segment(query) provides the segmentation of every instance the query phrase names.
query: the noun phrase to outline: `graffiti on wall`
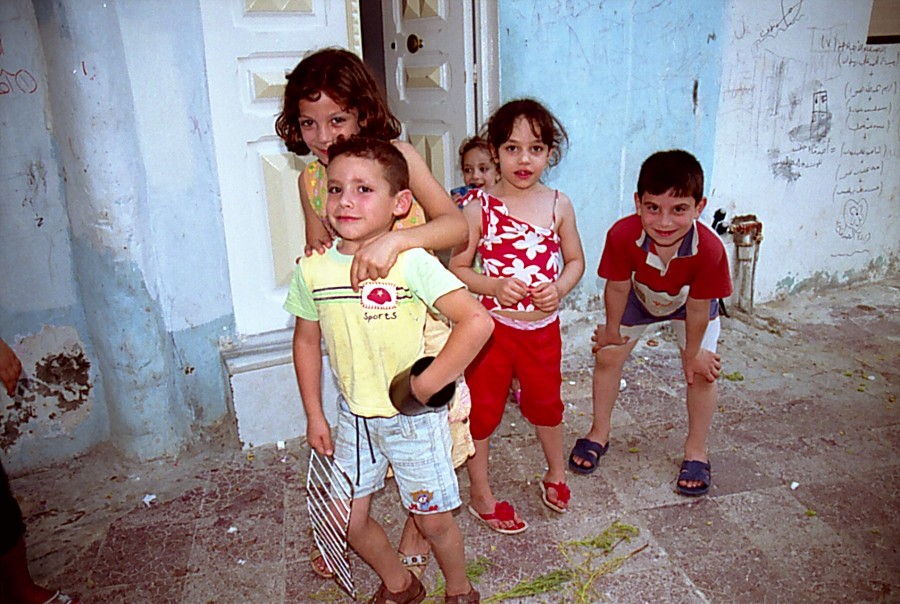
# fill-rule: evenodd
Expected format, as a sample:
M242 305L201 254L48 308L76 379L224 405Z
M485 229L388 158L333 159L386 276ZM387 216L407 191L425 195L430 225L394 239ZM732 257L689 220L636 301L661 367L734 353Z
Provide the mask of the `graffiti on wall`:
M36 79L29 70L22 68L16 68L8 69L0 65L0 97L7 95L27 95L34 94L38 88L38 83ZM0 38L0 59L5 55L2 38Z
M900 63L900 50L844 41L844 27L818 28L808 24L810 52L806 57L787 56L763 47L757 62L755 101L764 101L757 109L757 145L765 148L772 176L794 186L793 193L804 184L801 179L812 177L809 186L811 191L827 182L831 188L830 198L835 212L833 232L842 239L862 243L871 239L870 210L875 202L884 201L884 164L898 153L896 141L891 142L893 103L898 91L897 67ZM790 13L791 19L778 21L783 25L771 32L781 32L801 21L803 3L797 3ZM767 36L761 36L754 44L764 43Z

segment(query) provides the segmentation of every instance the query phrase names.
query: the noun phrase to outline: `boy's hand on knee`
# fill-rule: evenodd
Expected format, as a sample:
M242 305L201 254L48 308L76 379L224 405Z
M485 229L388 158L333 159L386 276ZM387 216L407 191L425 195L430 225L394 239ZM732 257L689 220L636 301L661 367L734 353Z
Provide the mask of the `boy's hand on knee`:
M626 344L631 339L628 337L622 337L618 330L610 331L606 330L606 325L597 325L591 338L592 344L592 353L596 353L602 348L609 346L618 346Z
M715 381L719 377L721 369L720 356L712 351L701 349L695 356L688 358L685 364L685 375L688 385L693 385L695 375L699 375L711 383Z

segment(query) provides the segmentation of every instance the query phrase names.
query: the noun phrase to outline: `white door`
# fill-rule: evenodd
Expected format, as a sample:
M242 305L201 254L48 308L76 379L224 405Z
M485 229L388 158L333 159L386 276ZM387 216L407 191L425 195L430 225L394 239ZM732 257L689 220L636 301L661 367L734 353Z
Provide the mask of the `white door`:
M448 189L463 183L456 155L463 139L475 132L496 100L498 85L496 74L496 0L383 0L382 8L384 27L386 91L390 108L403 124L406 137L417 149L430 167L436 179Z
M294 320L282 309L295 261L304 247L304 227L296 180L305 160L287 152L273 127L280 108L286 76L308 51L328 46L339 46L361 53L359 0L200 0L212 125L234 312L239 340L223 347L223 356L230 376L238 433L245 447L298 437L305 432L305 421L291 361L291 328ZM323 369L323 403L333 419L336 393L326 358Z
M201 0L209 95L235 319L241 337L284 329L292 323L282 307L295 259L301 253L304 244L302 215L297 189L297 174L304 160L287 152L274 130L275 117L280 108L286 73L293 69L307 51L333 45L360 52L361 46L358 0Z

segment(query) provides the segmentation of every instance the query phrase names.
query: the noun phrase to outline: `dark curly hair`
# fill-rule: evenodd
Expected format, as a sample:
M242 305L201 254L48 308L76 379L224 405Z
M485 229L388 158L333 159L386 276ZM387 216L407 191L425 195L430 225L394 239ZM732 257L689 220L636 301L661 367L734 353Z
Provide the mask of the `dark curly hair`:
M463 163L465 155L470 151L476 149L481 149L487 152L494 162L494 159L490 146L486 139L480 135L472 135L474 136L464 139L458 151L460 166Z
M359 135L389 141L396 139L401 133L400 122L389 110L385 99L372 74L359 57L350 51L339 48L324 48L304 57L288 76L283 98L282 109L276 119L275 130L279 137L283 139L288 150L299 155L308 155L311 149L303 142L300 130L299 117L299 101L304 100L317 101L323 93L329 97L345 111L356 110L360 129Z
M521 117L525 118L530 125L533 133L540 138L542 142L550 148L549 166L554 166L558 164L561 158L563 148L568 145L568 137L564 128L557 118L545 107L536 100L526 98L510 101L499 108L490 118L487 127L487 137L489 142L494 149L499 149L510 138L516 120Z

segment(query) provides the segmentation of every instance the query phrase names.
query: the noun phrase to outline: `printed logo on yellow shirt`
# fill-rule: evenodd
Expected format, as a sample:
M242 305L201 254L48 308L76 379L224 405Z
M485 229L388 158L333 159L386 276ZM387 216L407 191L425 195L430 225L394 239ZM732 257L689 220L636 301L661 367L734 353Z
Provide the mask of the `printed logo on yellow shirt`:
M362 285L361 298L361 303L363 308L384 310L397 308L397 288L394 284L382 282L373 282Z

